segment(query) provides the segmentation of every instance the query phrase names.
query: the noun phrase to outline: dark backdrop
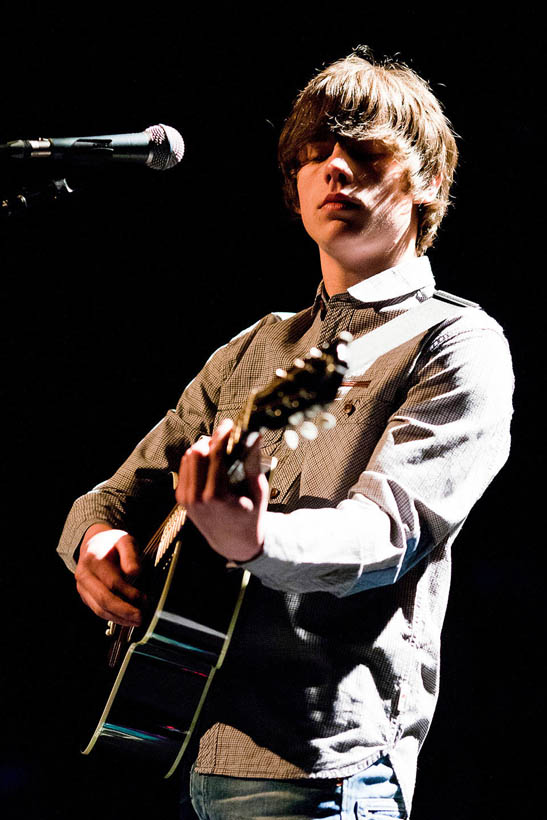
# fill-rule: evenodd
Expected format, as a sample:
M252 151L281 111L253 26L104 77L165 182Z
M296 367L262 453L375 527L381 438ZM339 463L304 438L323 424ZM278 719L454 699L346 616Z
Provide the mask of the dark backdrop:
M474 511L456 545L453 588L444 635L442 688L437 716L421 757L413 816L421 820L522 817L535 803L535 755L530 748L539 707L535 642L541 591L536 544L541 538L534 487L540 456L532 382L539 365L536 315L542 230L539 207L545 181L539 176L541 95L536 17L521 6L518 21L460 9L449 19L424 21L424 11L358 11L355 4L278 5L267 11L225 3L222 9L121 12L103 6L91 19L26 10L3 22L0 142L23 137L124 133L162 121L179 129L186 141L186 155L178 167L162 174L139 168L94 171L2 164L0 200L64 176L75 191L64 201L1 220L3 399L3 574L2 817L47 818L173 817L175 786L132 774L121 761L110 767L78 754L79 702L89 688L88 657L102 646L102 627L78 601L71 577L54 553L56 542L73 498L110 474L142 435L165 413L212 349L271 309L297 310L309 303L319 277L315 248L283 210L276 164L276 138L295 94L318 67L367 42L380 55L397 53L431 82L459 133L462 160L455 188L455 203L430 254L441 287L479 302L505 326L513 349L518 385L511 461Z

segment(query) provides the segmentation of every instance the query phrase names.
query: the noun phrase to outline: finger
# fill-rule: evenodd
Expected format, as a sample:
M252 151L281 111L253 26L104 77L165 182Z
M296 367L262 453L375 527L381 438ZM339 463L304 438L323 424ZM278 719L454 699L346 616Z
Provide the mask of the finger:
M268 480L265 474L262 461L261 449L262 439L258 434L248 451L248 454L245 460L245 469L247 493L253 502L252 503L262 505L265 498L267 505L268 487Z
M125 535L116 542L116 546L119 556L119 562L120 568L126 578L131 579L135 578L140 574L142 567L139 552L134 539L131 535Z
M225 456L229 438L234 425L230 419L225 419L221 423L213 435L209 454L207 476L206 483L203 492L203 500L206 501L216 498L224 498L228 493L229 486L225 462Z
M210 438L203 438L188 449L182 458L176 495L177 502L187 507L200 501L203 489L206 482L210 444Z
M100 579L90 573L84 573L77 578L77 589L82 599L95 614L106 620L111 620L125 626L136 626L142 622L142 615L139 609L115 595L104 585Z
M222 420L214 432L211 441L213 443L226 438L234 427L234 423L231 419L227 418Z
M247 478L254 478L262 473L261 453L262 437L257 433L252 443L247 452L245 459L245 472Z
M117 561L115 562L111 559L99 561L90 559L83 565L82 572L77 573L77 578L94 578L98 579L105 589L109 590L116 596L131 602L137 606L144 603L145 597L142 592L123 576Z
M97 533L89 540L84 551L81 555L79 563L83 569L100 578L108 588L115 589L125 596L131 599L136 599L140 594L132 584L126 582L126 578L132 579L138 575L141 568L141 564L137 548L134 539L126 531L113 529Z

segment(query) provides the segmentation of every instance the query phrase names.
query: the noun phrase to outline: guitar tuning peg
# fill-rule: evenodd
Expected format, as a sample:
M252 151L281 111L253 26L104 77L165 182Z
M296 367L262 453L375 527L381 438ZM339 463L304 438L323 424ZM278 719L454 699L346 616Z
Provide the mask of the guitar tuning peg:
M282 379L285 379L287 376L287 372L285 369L281 368L277 368L275 372L276 376L277 376Z
M301 411L297 411L288 417L288 422L294 427L299 426L304 420L304 413Z
M283 437L286 444L291 450L296 450L298 446L299 442L299 438L298 434L295 430L289 429L284 432Z
M323 430L329 430L333 428L336 424L336 419L334 415L328 412L324 412L320 414L317 420L318 426Z
M304 421L301 426L299 430L300 434L304 439L309 440L313 440L317 438L318 434L318 429L315 424L309 421Z
M342 331L339 335L336 341L337 342L336 347L337 355L341 358L345 360L347 356L347 348L349 344L353 341L353 335L346 331Z

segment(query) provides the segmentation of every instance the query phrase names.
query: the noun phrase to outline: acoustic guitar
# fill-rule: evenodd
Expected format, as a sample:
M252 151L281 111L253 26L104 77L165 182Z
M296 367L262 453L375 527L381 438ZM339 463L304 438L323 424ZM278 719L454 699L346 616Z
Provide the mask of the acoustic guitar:
M145 760L150 770L165 777L173 774L188 746L216 671L220 668L228 650L249 579L249 572L231 567L201 539L186 517L185 509L179 505L174 507L143 551L145 587L150 604L144 627L122 627L110 622L108 626L110 679L106 704L83 754L99 749L133 753ZM260 429L286 429L284 434L287 445L295 449L299 437L314 438L319 426L330 426L335 420L322 409L334 399L347 369L345 354L351 335L345 333L329 345L312 349L306 359L297 359L289 371L277 370L273 380L265 389L252 391L232 430L226 455L231 491L243 495L245 482L245 455Z

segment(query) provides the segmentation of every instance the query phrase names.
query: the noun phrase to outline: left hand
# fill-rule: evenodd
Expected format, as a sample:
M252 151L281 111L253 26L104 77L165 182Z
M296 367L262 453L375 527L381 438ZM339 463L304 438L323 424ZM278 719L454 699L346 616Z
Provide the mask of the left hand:
M268 502L268 482L260 467L260 437L253 445L245 462L248 496L237 496L230 492L224 458L225 452L233 422L225 419L211 437L203 437L187 450L181 461L176 497L177 502L185 507L188 515L214 550L228 559L240 562L248 561L258 556L262 550L264 538L264 515Z

